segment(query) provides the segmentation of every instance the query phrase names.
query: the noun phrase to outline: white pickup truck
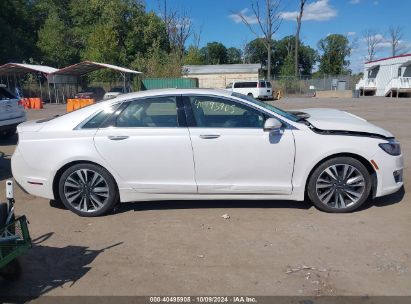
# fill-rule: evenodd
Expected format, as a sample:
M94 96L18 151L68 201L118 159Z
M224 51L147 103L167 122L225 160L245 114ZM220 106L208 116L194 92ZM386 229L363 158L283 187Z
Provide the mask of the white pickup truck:
M0 84L0 138L10 137L15 134L17 125L25 121L26 121L26 112L23 106L23 102L7 89L5 85Z

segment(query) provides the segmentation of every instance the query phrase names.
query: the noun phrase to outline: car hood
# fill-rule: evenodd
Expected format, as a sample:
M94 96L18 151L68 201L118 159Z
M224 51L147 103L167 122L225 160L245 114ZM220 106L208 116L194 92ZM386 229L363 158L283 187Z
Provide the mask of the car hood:
M360 117L344 111L334 109L322 108L313 108L309 109L301 109L294 112L306 113L310 116L306 119L311 125L320 130L329 131L336 131L351 132L360 134L365 135L369 134L372 135L378 135L382 137L390 138L393 137L392 133L377 126Z

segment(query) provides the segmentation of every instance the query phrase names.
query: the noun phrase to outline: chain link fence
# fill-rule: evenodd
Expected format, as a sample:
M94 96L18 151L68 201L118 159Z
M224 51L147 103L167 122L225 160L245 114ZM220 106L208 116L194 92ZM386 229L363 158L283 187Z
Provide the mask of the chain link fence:
M275 91L281 90L282 94L287 96L291 95L298 96L313 96L316 91L349 90L355 90L355 85L359 80L359 76L345 75L331 75L329 76L321 77L321 78L309 76L303 76L299 77L291 76L274 76L271 80L274 90Z

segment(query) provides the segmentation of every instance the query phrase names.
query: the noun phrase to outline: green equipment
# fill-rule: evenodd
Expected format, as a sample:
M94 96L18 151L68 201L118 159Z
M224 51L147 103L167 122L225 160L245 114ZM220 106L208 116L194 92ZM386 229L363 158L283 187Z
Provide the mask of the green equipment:
M14 205L15 201L14 199L13 182L10 180L6 180L6 189L7 203L0 203L0 275L6 280L17 280L21 274L21 267L17 258L23 254L29 249L31 248L31 240L28 228L28 222L26 216L21 216L16 219L14 213Z

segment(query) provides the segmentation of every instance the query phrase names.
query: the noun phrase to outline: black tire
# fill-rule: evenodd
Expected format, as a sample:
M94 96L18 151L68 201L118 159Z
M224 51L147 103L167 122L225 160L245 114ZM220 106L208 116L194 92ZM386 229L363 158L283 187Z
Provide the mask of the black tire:
M253 94L252 93L248 93L247 96L254 98Z
M70 210L80 216L87 217L94 217L106 214L113 210L115 206L119 201L119 197L118 192L114 178L111 175L106 169L97 165L87 163L77 164L65 170L59 180L59 197L61 202ZM100 195L99 197L101 205L100 205L99 209L86 211L82 210L81 206L85 206L84 201L76 207L74 203L70 203L65 194L65 190L67 190L67 183L65 187L65 184L68 178L74 176L71 174L75 174L80 170L84 170L90 174L98 173L104 180L104 187L108 188L107 193L103 201L101 201L102 197ZM83 190L80 190L88 200L87 206L92 208L95 207L94 201L92 201L91 196L95 197L96 193L91 194L92 190L91 185L87 192L84 188L85 186L81 186ZM101 184L98 188L102 188Z
M4 267L0 269L0 276L3 277L4 280L8 282L17 280L21 277L22 271L22 269L20 263L17 259L14 259Z
M17 129L15 128L11 128L13 129L9 129L2 132L0 132L0 136L3 138L9 138L15 135Z
M350 212L360 207L368 198L371 190L372 181L369 173L366 167L358 160L350 157L337 157L328 160L320 164L314 171L309 179L307 189L307 193L312 203L319 209L326 212L335 213L345 213ZM338 179L338 182L332 179L323 183L323 179L319 180L320 175L323 178L326 169L332 166L341 174ZM343 178L344 174L342 171L344 170L344 166L348 166L351 171L351 167L357 170L352 173L359 177L358 181L353 185L348 185L350 179L352 180L355 178ZM330 198L334 196L333 201L324 202L329 194L325 193L330 189L331 193ZM327 185L327 189L322 188L317 182L322 183ZM320 195L322 198L325 194L325 199L321 200ZM340 192L342 196L337 198L339 194ZM351 194L355 191L355 196ZM334 203L334 207L330 204ZM328 186L330 183L333 186ZM347 190L350 191L347 195ZM319 187L317 190L317 184Z

